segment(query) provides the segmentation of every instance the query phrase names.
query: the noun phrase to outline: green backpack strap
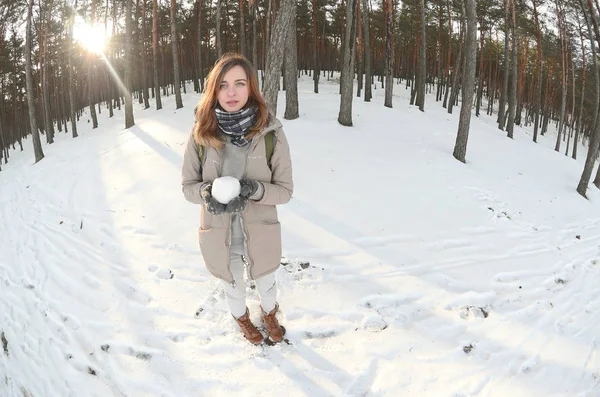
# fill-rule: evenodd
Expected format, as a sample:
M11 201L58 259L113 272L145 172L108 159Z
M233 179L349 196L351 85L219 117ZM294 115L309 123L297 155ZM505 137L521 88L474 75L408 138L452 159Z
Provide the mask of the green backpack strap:
M204 160L205 148L203 145L197 144L198 150L200 161L201 166L205 165L204 164Z
M270 169L271 169L271 158L273 154L275 141L276 137L274 131L271 130L266 134L265 139L265 146L267 163Z

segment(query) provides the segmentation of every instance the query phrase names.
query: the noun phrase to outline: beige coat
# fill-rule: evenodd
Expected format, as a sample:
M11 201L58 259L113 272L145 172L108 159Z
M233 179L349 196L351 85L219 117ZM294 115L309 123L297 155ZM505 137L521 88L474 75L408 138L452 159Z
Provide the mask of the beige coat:
M271 117L267 127L253 138L250 144L244 178L260 181L264 187L264 196L258 201L249 200L248 204L241 216L250 276L255 279L273 272L280 266L282 249L281 236L281 226L278 219L276 205L287 203L291 198L293 191L292 168L289 146L280 121L276 117ZM210 214L202 205L199 232L199 244L207 269L215 276L228 282L233 282L233 277L229 269L229 250L231 235L231 216L226 213L218 216ZM211 181L221 176L221 150L210 146L206 149L203 166L201 165L197 146L191 134L185 148L182 170L182 189L186 199L195 204L204 204L200 194L200 187L204 182ZM276 139L271 160L271 169L267 166L264 137L271 130L275 131Z

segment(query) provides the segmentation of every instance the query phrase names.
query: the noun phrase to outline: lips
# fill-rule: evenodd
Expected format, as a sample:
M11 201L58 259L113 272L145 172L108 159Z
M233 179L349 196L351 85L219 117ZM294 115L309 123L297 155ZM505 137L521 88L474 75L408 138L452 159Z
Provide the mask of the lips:
M227 101L226 103L229 105L234 105L238 103L238 101Z

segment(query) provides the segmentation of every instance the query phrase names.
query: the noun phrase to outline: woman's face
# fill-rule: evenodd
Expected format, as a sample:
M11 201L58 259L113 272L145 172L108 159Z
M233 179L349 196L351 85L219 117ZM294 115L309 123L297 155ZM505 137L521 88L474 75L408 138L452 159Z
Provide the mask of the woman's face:
M219 104L224 111L231 112L238 111L244 107L248 100L249 91L247 77L244 70L241 66L237 65L229 70L225 75L217 88L218 94L217 96Z

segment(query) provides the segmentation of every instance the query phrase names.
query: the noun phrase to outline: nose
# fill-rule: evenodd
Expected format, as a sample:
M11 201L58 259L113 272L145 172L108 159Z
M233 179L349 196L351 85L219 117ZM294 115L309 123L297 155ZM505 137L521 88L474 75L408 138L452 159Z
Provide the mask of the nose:
M227 95L230 96L234 96L236 92L235 86L229 86L227 89Z

